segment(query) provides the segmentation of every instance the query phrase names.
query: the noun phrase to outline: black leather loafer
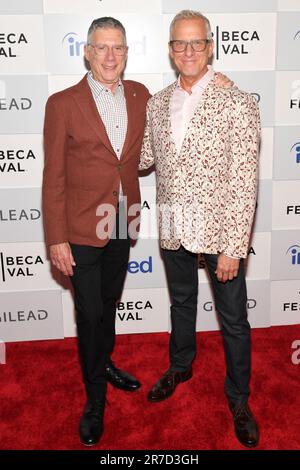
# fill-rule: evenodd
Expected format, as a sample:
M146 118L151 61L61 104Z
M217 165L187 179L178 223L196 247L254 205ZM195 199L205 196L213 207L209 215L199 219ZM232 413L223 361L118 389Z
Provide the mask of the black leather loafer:
M159 380L152 388L148 394L148 400L152 402L158 402L168 398L173 394L175 390L177 385L184 382L188 380L192 377L192 368L190 368L183 372L174 371L168 370Z
M234 424L235 432L237 438L241 444L247 447L254 447L258 444L259 438L259 433L258 426L247 402L239 405L229 404L230 409L233 415Z
M79 428L79 432L81 443L87 446L92 446L98 443L103 433L104 427L104 418L105 398L93 400L88 399L83 412L80 422Z

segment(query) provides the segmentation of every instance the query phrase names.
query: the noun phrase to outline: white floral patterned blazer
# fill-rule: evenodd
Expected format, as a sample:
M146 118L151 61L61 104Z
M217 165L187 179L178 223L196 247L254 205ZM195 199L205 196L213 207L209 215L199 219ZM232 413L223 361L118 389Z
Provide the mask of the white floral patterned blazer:
M162 248L176 250L182 245L191 252L216 254L222 252L229 256L246 258L256 202L258 155L260 132L259 110L255 100L250 94L240 91L235 87L228 89L217 87L212 79L206 88L189 125L179 154L176 149L171 130L170 103L176 82L154 95L149 101L147 107L147 121L144 136L139 169L143 170L155 164L157 185L157 202L159 223L160 243Z

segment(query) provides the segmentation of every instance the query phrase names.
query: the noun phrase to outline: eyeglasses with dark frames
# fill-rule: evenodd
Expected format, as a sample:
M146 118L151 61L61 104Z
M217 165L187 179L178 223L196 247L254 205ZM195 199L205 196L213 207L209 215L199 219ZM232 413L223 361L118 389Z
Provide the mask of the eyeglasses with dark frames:
M128 49L128 46L122 45L115 45L111 46L111 47L105 44L94 44L88 43L87 45L93 48L96 55L105 55L108 51L110 49L113 51L114 55L120 56L124 56Z
M194 52L201 52L205 50L207 46L211 41L211 39L196 39L194 40L189 41L179 40L173 40L169 41L169 44L173 51L176 52L180 53L185 52L189 44Z

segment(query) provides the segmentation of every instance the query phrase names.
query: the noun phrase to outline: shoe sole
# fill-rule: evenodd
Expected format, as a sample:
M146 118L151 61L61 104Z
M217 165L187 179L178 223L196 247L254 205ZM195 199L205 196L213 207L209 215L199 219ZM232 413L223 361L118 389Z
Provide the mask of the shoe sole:
M160 402L165 400L174 394L175 391L177 386L176 386L174 390L169 394L161 398L155 399L153 399L148 396L147 395L147 400L152 403L155 403ZM191 379L193 375L192 370L185 379L180 381L179 383L183 383ZM178 383L177 385L179 385Z
M88 444L81 441L80 441L82 445L84 445L86 447L92 447L98 444L98 442L96 443Z
M258 438L257 442L256 442L252 444L242 443L239 439L237 434L235 431L235 435L239 443L243 446L249 448L253 448L258 446L259 442L259 436L258 434Z
M257 447L258 443L259 442L252 444L241 443L241 442L238 438L237 436L236 436L238 440L239 443L243 446L248 448L252 448Z
M90 443L83 442L80 437L79 435L79 437L80 443L86 447L92 447L98 445L102 437L103 433L103 431L99 437L96 442Z

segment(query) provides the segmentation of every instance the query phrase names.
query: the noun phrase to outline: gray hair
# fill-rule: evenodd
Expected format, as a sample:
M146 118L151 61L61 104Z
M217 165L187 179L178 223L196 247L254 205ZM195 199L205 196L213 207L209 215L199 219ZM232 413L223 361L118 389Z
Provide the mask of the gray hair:
M175 23L180 20L196 19L200 19L204 20L206 26L207 34L207 39L211 39L212 37L211 26L209 21L207 17L204 16L204 15L197 11L191 10L182 10L174 17L171 23L170 28L170 40L174 39L173 38L173 31Z
M126 32L124 27L120 21L112 17L100 17L102 18L95 19L91 24L88 30L87 38L87 42L89 45L92 34L98 29L104 28L103 29L115 28L121 31L124 37L125 42L125 46L127 44L126 37Z

